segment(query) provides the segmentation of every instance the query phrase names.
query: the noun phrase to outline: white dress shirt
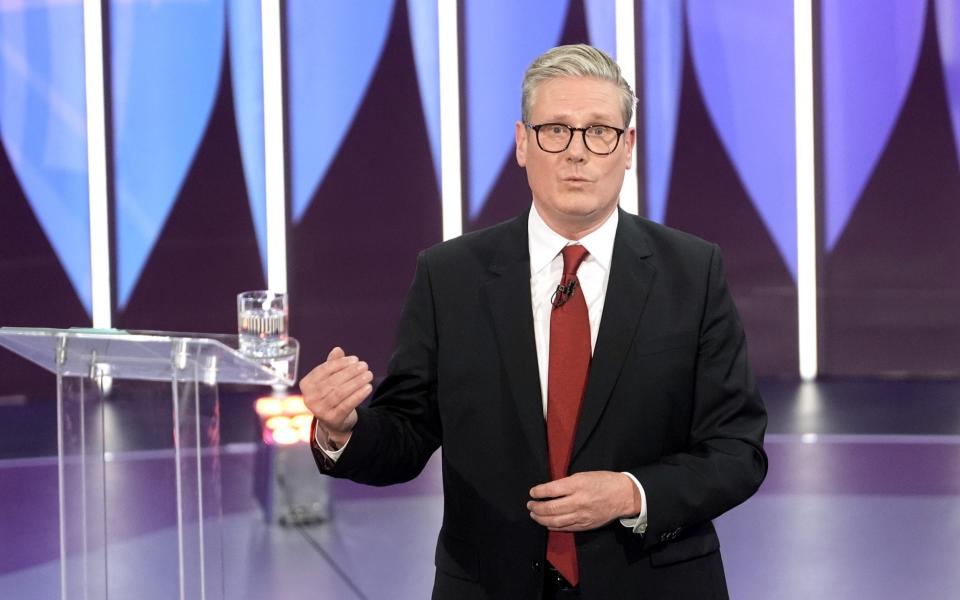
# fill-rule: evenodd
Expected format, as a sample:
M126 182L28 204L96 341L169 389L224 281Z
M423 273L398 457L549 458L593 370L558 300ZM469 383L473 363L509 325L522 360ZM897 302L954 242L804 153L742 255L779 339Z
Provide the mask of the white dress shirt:
M596 230L577 241L569 240L549 228L532 205L528 219L528 235L531 276L530 285L543 414L546 419L548 396L547 392L550 338L551 299L562 278L563 262L561 251L568 245L579 243L589 252L577 271L578 286L587 305L591 336L591 355L595 347L607 289L614 243L619 218L618 211L614 210L604 223ZM639 533L645 532L647 521L647 506L644 488L632 474L624 472L634 483L640 492L642 509L638 517L620 520L621 524Z
M584 246L589 252L577 271L579 287L587 304L591 335L591 355L595 347L607 289L614 242L619 217L616 209L597 230L576 241L568 240L550 229L538 214L535 207L531 206L528 221L528 237L531 275L530 286L543 414L545 419L547 412L547 391L549 356L551 298L562 278L563 262L561 251L567 245L578 243ZM647 504L644 488L631 473L622 472L633 481L640 493L642 506L640 514L636 518L620 519L620 523L638 533L644 533L647 525ZM335 451L327 450L318 437L315 444L332 460L336 462L350 441Z

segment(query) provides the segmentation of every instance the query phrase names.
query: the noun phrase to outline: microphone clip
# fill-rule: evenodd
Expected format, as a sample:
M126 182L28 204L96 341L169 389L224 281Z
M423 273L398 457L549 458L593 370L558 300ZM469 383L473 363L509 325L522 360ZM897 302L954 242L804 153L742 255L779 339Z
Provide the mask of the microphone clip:
M573 296L577 286L577 279L573 278L566 285L562 284L558 285L551 297L551 303L554 309L561 307Z

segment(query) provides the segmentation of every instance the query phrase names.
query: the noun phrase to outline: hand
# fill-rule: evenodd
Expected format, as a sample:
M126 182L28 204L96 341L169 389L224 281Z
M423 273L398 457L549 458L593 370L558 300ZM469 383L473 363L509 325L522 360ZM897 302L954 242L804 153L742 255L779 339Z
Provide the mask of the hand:
M326 435L329 444L336 447L326 448L332 450L343 446L349 438L357 420L356 408L372 390L371 382L374 376L366 363L361 361L355 356L346 356L341 348L335 347L330 352L325 362L316 367L300 380L299 386L306 406L317 418L319 426Z
M526 504L532 519L551 530L577 532L599 528L617 518L634 517L641 512L640 492L632 480L622 473L607 471L593 471L579 473L533 487L530 491L531 500Z

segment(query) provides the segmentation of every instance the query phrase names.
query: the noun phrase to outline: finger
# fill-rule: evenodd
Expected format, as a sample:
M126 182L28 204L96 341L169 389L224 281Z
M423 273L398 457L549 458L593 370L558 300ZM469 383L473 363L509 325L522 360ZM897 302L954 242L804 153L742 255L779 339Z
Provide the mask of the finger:
M359 377L363 377L370 373L368 364L366 362L357 360L356 357L348 357L344 360L353 359L353 360L328 376L324 383L324 387L331 389L336 389Z
M341 405L359 390L371 386L373 375L369 370L365 371L340 384L326 399L328 404L334 407Z
M333 412L338 418L338 423L346 419L348 415L356 409L372 391L372 384L365 384L354 391L335 407Z
M341 347L335 347L329 352L326 360L312 369L302 380L303 381L322 379L324 375L340 369L343 365L348 363L347 359Z
M317 367L316 371L320 374L327 377L331 376L360 362L358 357L354 355L350 355L348 356L343 356L326 361Z
M557 495L554 491L554 487L550 481L549 483L540 484L530 489L529 493L530 497L536 500L553 498Z
M535 499L554 498L565 496L570 494L574 491L574 487L571 481L571 477L566 477L535 486L530 491L530 497Z
M315 412L333 409L341 403L358 389L370 383L373 378L373 374L367 367L365 363L359 363L355 368L345 369L326 379L323 384L319 385L308 394L304 394L305 403Z
M530 513L531 518L539 524L549 529L558 531L573 530L570 528L579 528L583 526L579 521L577 513L555 516L546 516L538 515L534 513Z
M330 385L329 379L338 373L355 365L360 361L357 356L343 356L322 363L316 367L300 380L300 384L301 390L307 393L318 391L324 392Z
M528 501L527 506L528 510L539 516L558 516L574 512L576 509L576 504L568 496L546 501Z

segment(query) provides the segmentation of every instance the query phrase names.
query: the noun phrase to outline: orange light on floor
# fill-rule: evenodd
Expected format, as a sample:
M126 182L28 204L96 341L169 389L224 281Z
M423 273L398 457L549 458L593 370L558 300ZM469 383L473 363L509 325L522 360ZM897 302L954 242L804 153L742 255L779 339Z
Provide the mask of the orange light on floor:
M256 399L255 409L257 414L261 417L283 414L283 400L282 398L270 396Z
M278 429L271 432L273 444L281 445L292 445L300 442L301 440L299 433L291 428L286 428L282 429Z
M284 398L282 403L283 409L283 414L291 415L310 414L309 410L306 407L302 396L295 395L293 396L288 396Z
M257 399L255 405L255 409L263 425L263 435L265 442L269 444L288 445L303 442L309 442L310 432L313 416L305 406L302 396L296 395L289 396L270 396Z
M272 416L265 421L265 427L273 432L281 429L287 429L291 428L292 424L290 417L279 415L281 416Z
M308 413L309 414L298 414L292 417L291 418L291 424L294 428L301 429L309 429L312 423L313 415Z

